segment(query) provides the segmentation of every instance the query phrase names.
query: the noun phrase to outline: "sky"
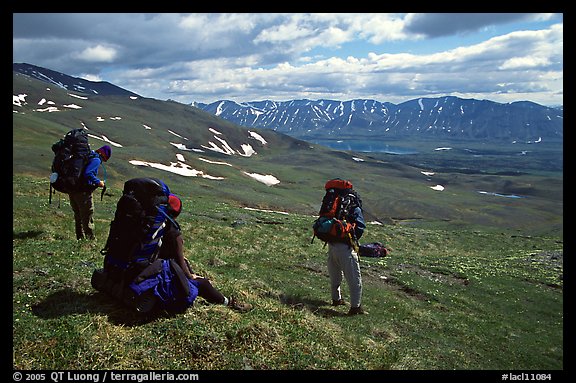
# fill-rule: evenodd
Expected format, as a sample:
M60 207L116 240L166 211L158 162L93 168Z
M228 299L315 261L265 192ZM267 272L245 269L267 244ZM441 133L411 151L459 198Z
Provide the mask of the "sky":
M417 98L452 96L501 102L530 101L547 106L563 105L563 14L539 13L238 13L13 13L13 62L31 64L93 81L106 81L145 97L189 103L196 102L209 103L221 100L244 102L265 100L322 99L338 100L369 99L397 104Z

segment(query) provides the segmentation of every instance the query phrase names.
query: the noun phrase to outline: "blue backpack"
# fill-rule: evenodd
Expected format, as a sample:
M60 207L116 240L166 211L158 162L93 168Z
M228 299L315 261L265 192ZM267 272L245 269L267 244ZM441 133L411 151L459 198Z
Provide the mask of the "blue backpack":
M135 178L125 182L122 196L118 201L114 218L110 225L109 234L105 245L101 252L104 256L104 264L102 269L95 270L92 276L92 285L96 290L108 293L140 312L148 312L156 306L167 309L185 308L191 305L197 295L197 288L190 283L176 262L157 259L168 222L179 228L178 223L170 217L168 199L171 189L162 181L155 178Z

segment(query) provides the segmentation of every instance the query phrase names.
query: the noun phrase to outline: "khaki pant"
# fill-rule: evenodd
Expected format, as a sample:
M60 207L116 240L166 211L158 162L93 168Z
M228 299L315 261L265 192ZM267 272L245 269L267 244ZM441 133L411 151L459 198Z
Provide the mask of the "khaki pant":
M332 301L341 299L341 284L343 275L348 285L350 296L350 307L358 307L361 305L362 293L362 280L358 256L351 247L344 243L328 243L328 272L330 277Z
M74 192L69 194L70 203L74 213L75 227L76 237L78 240L86 238L89 239L95 239L93 215L94 213L94 205L92 196L92 192L87 191L85 192Z

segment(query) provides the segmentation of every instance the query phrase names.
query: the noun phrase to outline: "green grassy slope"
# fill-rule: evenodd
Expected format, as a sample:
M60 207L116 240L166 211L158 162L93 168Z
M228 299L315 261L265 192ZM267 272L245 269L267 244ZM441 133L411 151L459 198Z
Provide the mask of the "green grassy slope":
M558 166L548 166L545 159L557 158L558 148L542 146L545 156L506 157L499 152L472 158L460 152L429 152L414 157L333 151L269 131L254 130L268 141L264 145L249 137L248 131L191 107L157 100L104 97L79 98L23 76L14 76L13 95L27 94L25 106L13 106L13 363L15 369L257 369L530 370L563 370L563 181ZM102 265L101 250L125 180L139 176L160 177L185 201L180 221L186 242L185 251L198 273L209 276L217 287L255 305L253 312L242 314L198 302L184 314L139 317L90 287L91 272ZM369 224L363 242L384 241L394 251L385 259L362 259L367 316L347 318L347 307L331 308L324 250L317 239L311 245L311 225L322 198L324 181L335 176L351 180L363 198L367 221L380 220L386 225ZM104 137L123 146L113 146L113 158L106 164L108 188L103 200L96 200L96 243L75 241L72 212L65 197L58 193L48 205L51 145L73 127L88 127L94 149L105 142ZM173 143L200 149L211 141L222 147L216 136L223 138L234 150L249 142L258 153L250 157L178 149ZM128 162L134 159L168 165L177 162L182 154L182 164L223 180L184 176ZM281 183L269 187L244 173L276 176ZM42 99L54 101L60 112L38 112ZM524 198L505 198L477 192L519 194ZM243 207L285 211L289 215L248 209ZM442 192L430 188L438 184L445 186Z
M96 208L96 243L75 241L72 212L65 198L49 206L43 178L15 175L13 217L13 368L18 369L182 369L187 370L220 369L280 369L509 370L563 370L563 243L557 236L522 236L506 232L420 228L401 225L369 225L363 241L383 241L394 250L388 258L360 260L364 279L364 304L370 315L347 318L347 307L330 307L329 284L325 263L325 250L317 239L310 244L312 216L271 213L244 209L236 204L225 203L209 195L185 196L181 223L185 240L185 251L197 272L209 276L218 288L256 306L254 310L243 315L221 307L204 305L201 298L185 314L140 317L90 287L91 272L102 265L102 249L117 198L106 197Z

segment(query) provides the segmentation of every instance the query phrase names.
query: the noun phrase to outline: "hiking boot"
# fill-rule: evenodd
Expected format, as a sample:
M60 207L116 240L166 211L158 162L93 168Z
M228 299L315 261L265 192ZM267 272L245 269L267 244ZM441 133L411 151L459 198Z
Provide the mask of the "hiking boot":
M347 303L342 299L338 299L340 300L332 300L332 306L337 306L344 305Z
M364 309L360 306L358 307L351 307L348 313L349 316L361 314L368 314L368 312L363 310Z
M238 302L234 297L230 297L228 305L231 309L241 312L246 312L250 311L253 307L251 304Z

